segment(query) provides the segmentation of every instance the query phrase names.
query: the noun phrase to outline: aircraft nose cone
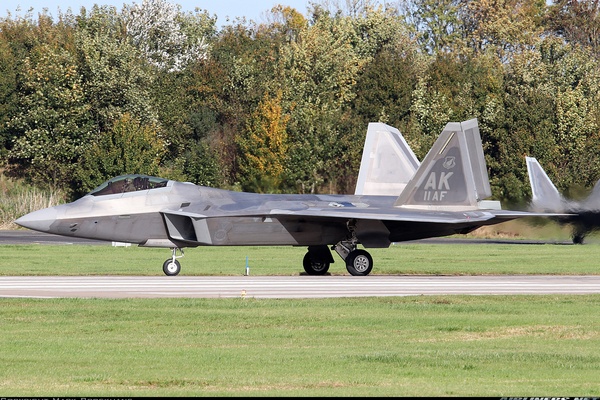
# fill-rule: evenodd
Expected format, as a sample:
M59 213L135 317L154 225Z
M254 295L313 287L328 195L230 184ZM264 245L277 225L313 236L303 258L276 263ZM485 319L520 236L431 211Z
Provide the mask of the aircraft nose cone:
M15 223L23 227L34 230L39 231L45 232L49 232L51 224L57 220L58 212L55 207L48 208L32 212L21 217L16 220Z

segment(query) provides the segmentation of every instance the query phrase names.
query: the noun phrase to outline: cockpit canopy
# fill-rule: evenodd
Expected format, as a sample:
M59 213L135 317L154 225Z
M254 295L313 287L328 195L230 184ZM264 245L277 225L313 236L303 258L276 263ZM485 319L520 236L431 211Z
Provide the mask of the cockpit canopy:
M106 182L105 182L90 192L89 195L98 196L123 193L144 190L159 188L167 186L168 180L161 178L137 174L130 174L128 175L124 175L113 178Z

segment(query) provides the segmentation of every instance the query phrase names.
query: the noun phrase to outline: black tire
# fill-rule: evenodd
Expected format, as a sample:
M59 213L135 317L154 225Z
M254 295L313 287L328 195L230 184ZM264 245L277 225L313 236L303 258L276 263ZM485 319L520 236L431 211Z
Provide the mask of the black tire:
M163 272L168 276L175 276L179 274L181 270L181 266L178 260L173 260L172 258L168 258L163 264Z
M361 249L357 249L349 253L346 259L346 267L349 273L354 276L364 276L368 275L371 271L373 267L373 261L371 255L366 251Z
M330 262L313 262L310 257L310 253L308 251L304 257L303 261L303 265L305 272L309 275L323 275L327 273L330 266Z
M585 236L584 235L580 235L577 234L573 235L572 240L573 244L583 244Z

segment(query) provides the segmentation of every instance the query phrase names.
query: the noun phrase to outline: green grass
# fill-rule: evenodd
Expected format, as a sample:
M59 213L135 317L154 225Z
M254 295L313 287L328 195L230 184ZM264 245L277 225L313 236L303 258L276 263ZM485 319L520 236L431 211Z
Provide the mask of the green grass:
M372 274L441 274L445 275L492 274L600 274L599 262L600 244L596 243L581 245L547 244L540 245L524 244L443 244L405 243L393 245L386 249L369 249L374 259L374 268ZM162 275L162 262L170 256L170 249L84 245L5 245L0 247L0 275ZM295 247L199 247L185 250L185 257L180 260L182 264L182 275L244 275L247 256L251 275L296 275L303 272L302 259L307 249ZM341 259L334 253L335 262L331 265L330 273L336 275L348 274Z
M289 300L221 299L79 300L71 299L47 300L0 299L1 334L0 339L0 391L3 396L433 396L531 396L600 395L600 295L584 296L462 296Z

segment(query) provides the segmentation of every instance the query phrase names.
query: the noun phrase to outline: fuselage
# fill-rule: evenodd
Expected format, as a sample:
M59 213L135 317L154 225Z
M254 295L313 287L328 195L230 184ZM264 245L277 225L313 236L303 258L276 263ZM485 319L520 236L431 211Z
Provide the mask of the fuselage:
M158 183L114 190L106 184L74 202L36 211L20 218L16 223L31 229L61 235L101 240L133 243L143 246L166 247L191 247L207 245L297 245L306 246L335 244L348 236L348 219L331 216L337 211L352 211L362 214L397 211L394 206L395 196L338 195L287 194L258 194L223 190L169 180L162 180ZM355 228L362 243L367 247L387 247L391 242L468 232L483 223L445 224L423 224L411 222L377 221L372 219L358 222ZM314 210L314 216L307 215L297 216L295 212L305 213ZM110 181L121 184L122 176Z
M345 224L333 221L329 225L305 219L264 216L275 210L290 212L298 210L347 207L357 207L362 208L391 206L395 197L370 196L258 194L229 191L174 181L165 181L164 186L116 193L97 190L73 202L33 212L17 220L18 224L36 230L55 234L101 240L126 242L149 246L166 247L186 247L202 245L308 245L338 242L348 232ZM176 226L183 218L187 227L180 224L169 232L169 227L174 218ZM185 229L193 229L195 224L202 234L192 233L193 239ZM369 204L363 202L363 197L374 197Z

